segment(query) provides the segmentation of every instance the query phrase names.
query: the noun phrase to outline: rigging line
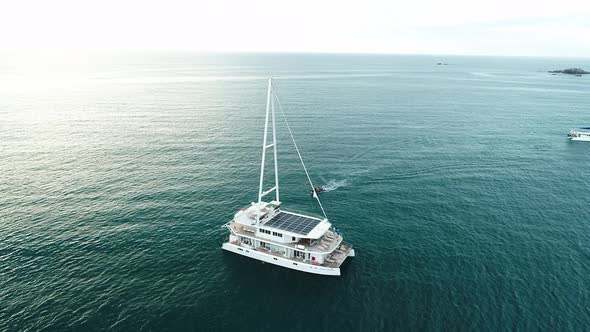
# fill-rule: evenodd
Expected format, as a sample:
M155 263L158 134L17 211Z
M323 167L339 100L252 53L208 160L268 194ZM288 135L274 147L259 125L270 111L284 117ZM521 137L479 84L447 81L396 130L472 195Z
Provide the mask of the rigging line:
M328 219L328 218L323 207L319 198L319 195L315 192L315 188L310 177L302 158L301 154L297 145L290 127L287 121L287 119L279 99L277 95L273 94L279 106L282 115L294 145L306 175L312 190L312 194L316 199L317 200L320 207L325 218Z

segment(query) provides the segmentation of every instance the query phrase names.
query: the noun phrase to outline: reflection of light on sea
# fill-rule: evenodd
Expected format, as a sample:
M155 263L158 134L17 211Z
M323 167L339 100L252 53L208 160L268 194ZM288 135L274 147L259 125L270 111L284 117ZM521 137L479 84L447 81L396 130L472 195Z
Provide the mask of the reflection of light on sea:
M470 74L478 76L489 77L494 77L495 75L487 73L481 72L471 72Z

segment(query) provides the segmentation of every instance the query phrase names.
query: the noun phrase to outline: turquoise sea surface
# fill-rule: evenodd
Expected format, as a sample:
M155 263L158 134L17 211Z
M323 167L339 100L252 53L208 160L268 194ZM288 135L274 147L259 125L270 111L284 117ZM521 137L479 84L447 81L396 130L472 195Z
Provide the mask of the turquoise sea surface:
M134 54L45 59L41 62L13 57L0 64L0 331L135 331L237 331L542 330L557 331L589 329L590 320L590 143L567 141L566 134L574 127L590 126L590 76L551 75L545 71L577 66L590 70L590 59L433 56L269 54ZM326 277L291 271L220 250L228 235L222 227L236 211L257 199L267 76L271 76L314 183L335 189L320 195L329 219L355 247L357 256L344 264L341 277ZM320 214L309 193L309 187L283 124L279 122L279 169L284 208Z

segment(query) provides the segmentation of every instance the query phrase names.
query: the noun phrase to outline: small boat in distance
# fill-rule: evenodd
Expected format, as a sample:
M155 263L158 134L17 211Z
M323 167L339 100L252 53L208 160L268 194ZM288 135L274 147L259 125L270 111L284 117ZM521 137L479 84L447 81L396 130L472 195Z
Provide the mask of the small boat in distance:
M590 141L590 127L581 127L583 128L569 130L568 138L572 141Z
M337 276L341 276L340 267L348 257L355 257L355 252L351 245L345 243L342 236L329 222L317 193L321 187L314 187L306 168L278 98L272 91L272 80L268 79L268 87L264 133L258 197L258 201L238 211L229 222L224 225L230 232L228 240L222 244L222 249L264 262L300 271L316 274ZM285 123L311 187L312 196L316 199L323 214L323 218L283 210L279 198L279 185L275 115L275 99L283 116ZM273 148L274 170L274 187L264 191L264 183L266 150ZM275 199L269 202L262 201L263 197L273 192L275 193ZM269 128L269 114L272 126L272 142L268 143L267 139Z
M322 187L315 187L311 192L312 196L321 192L325 192L326 190Z

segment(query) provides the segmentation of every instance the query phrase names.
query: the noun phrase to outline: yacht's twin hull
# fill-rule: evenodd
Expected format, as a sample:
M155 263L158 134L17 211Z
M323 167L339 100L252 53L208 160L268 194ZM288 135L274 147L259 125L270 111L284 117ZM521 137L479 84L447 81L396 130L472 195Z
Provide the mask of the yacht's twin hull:
M280 257L252 249L250 249L228 242L222 244L222 249L248 257L261 261L299 271L322 275L341 276L340 268L333 268L305 263L300 261L295 261L291 259ZM354 256L354 248L349 252L348 256Z

